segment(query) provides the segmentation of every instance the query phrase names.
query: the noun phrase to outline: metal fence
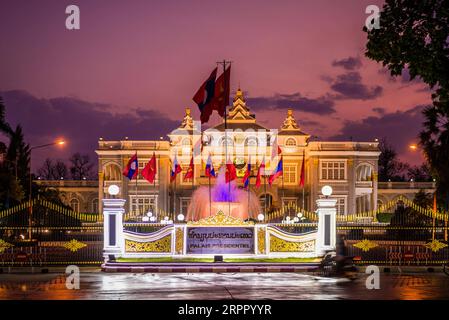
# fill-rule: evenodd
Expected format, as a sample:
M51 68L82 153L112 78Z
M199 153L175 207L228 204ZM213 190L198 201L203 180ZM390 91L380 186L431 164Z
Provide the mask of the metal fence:
M399 199L380 207L377 211L360 213L348 216L337 216L337 250L346 254L359 257L358 263L363 264L413 265L438 265L449 261L448 233L448 213L437 213L428 208L423 208L405 199ZM103 260L103 226L101 214L78 213L67 207L42 200L34 200L0 212L0 266L34 266L75 264L80 265L100 265ZM295 206L288 206L277 211L270 212L263 222L277 227L286 232L297 234L310 232L317 228L317 218L316 213L303 210ZM142 223L140 218L134 222L130 219L123 224L126 230L142 233L152 233L167 225L159 223Z
M91 264L100 264L102 260L103 238L103 226L100 214L89 214L75 212L69 208L42 200L35 200L21 204L16 207L0 212L0 266L33 266L78 264L76 265Z

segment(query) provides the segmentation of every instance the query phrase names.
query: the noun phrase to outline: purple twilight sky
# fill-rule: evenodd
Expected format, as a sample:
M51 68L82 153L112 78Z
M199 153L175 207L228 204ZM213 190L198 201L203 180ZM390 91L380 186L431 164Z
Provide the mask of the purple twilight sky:
M362 29L366 18L365 7L371 4L382 6L383 1L363 0L222 1L90 0L52 1L2 0L0 4L0 94L5 100L8 121L14 125L21 122L28 142L35 145L63 137L69 142L63 150L50 149L37 151L33 156L33 167L37 168L46 156L66 159L76 150L93 156L99 136L108 139L154 139L167 133L178 125L187 106L192 107L194 118L199 119L199 113L191 98L218 60L232 60L231 88L234 92L240 84L246 95L248 104L261 124L278 129L285 116L287 107L292 107L303 131L323 139L371 141L385 136L400 152L401 158L415 165L422 161L421 154L410 152L406 146L417 141L422 121L421 110L430 100L430 92L421 81L408 82L408 74L393 80L381 65L364 57L366 36ZM71 4L79 5L81 15L81 29L68 31L65 27L65 7ZM220 120L214 116L210 124L217 124Z

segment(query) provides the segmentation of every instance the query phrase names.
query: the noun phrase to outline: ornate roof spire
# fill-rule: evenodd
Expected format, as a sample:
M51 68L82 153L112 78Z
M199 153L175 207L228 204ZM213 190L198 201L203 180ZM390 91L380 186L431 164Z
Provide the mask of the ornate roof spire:
M236 92L235 96L233 100L233 105L231 109L229 110L228 119L233 120L249 120L253 121L254 120L254 116L250 114L249 108L246 105L246 103L243 92L240 88L240 85Z
M193 124L193 119L191 116L191 109L189 108L185 108L185 115L183 120L180 126L180 128L185 129L193 129L194 123Z
M283 123L282 127L280 128L283 130L300 130L299 126L297 124L295 119L293 115L293 111L292 109L288 109L287 112L287 116Z

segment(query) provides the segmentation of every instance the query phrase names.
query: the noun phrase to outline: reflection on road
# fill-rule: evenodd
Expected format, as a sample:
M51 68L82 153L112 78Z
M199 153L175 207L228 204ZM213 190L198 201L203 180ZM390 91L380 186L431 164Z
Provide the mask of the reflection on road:
M215 274L211 273L193 274L112 274L97 272L81 272L81 290L67 290L65 284L65 276L60 274L0 274L0 299L105 299L109 300L120 299L449 299L449 278L442 273L428 274L413 274L407 275L381 274L381 290L368 290L365 286L365 274L360 274L358 279L354 281L338 278L325 278L307 274L277 273L258 273Z

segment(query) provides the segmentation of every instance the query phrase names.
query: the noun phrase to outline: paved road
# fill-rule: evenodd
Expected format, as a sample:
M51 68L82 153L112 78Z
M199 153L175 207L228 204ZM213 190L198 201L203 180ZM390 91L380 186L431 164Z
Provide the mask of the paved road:
M81 290L67 290L65 286L65 276L61 274L0 274L0 299L106 299L110 300L127 299L279 299L449 299L449 277L441 273L399 274L381 274L381 290L367 290L365 286L365 275L361 273L359 279L352 282L341 279L331 279L321 278L306 274L273 273L269 274L242 273L234 274L110 274L98 272L81 272Z

